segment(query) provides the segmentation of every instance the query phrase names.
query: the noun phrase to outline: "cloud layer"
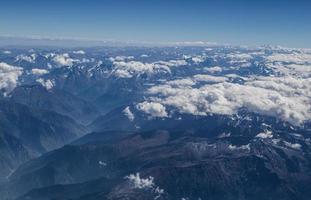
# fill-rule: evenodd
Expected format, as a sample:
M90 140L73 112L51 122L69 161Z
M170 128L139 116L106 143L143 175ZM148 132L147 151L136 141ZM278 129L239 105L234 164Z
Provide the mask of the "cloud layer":
M311 76L310 72L311 55L302 53L300 55L295 52L291 54L275 54L265 57L264 67L274 70L272 74L268 76L260 75L246 75L242 76L235 74L229 74L222 76L217 76L209 74L196 74L192 76L173 80L163 84L154 86L148 89L146 93L150 98L144 102L139 104L138 108L151 116L157 115L170 116L170 110L188 114L205 116L211 114L233 115L238 113L241 108L246 109L251 112L263 115L271 116L298 126L311 119ZM226 60L228 58L233 63L240 62L241 66L253 58L253 55L258 55L254 53L250 54L242 53L244 54L231 54L223 56ZM204 71L207 73L221 72L223 68L215 67ZM239 77L244 81L240 82L232 81L229 77L234 78ZM279 67L274 67L277 62Z
M3 62L0 62L0 88L1 90L5 90L5 94L11 92L16 86L17 85L19 76L21 76L23 72L23 69L19 67L13 66Z
M115 58L110 58L114 66L114 69L113 74L118 77L121 78L130 78L136 75L145 74L150 75L162 72L165 73L169 73L171 72L170 68L172 67L176 67L180 66L187 65L187 62L184 60L179 60L161 61L150 63L144 63L139 61L135 61L134 62L133 57L123 57L119 56Z

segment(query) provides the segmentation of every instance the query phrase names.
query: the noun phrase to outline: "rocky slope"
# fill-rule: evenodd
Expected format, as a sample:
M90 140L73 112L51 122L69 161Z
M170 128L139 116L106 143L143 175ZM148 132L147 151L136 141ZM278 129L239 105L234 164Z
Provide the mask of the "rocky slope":
M17 166L25 161L38 156L48 151L58 148L84 134L86 130L84 127L78 124L70 118L51 111L30 108L24 105L4 100L0 102L0 110L1 160L1 179L5 179Z
M271 128L272 137L268 131L251 136L249 132L254 131L247 122L242 122L235 133L233 125L228 124L227 130L232 130L232 134L223 134L222 124L208 130L195 132L169 131L151 131L139 133L106 132L90 134L68 146L47 154L22 166L10 176L10 183L3 189L10 194L21 195L19 199L140 199L180 199L184 198L193 199L254 199L308 199L310 184L310 144L307 138L309 133L296 129L290 134L280 131L274 131L276 126ZM80 191L77 193L69 191Z

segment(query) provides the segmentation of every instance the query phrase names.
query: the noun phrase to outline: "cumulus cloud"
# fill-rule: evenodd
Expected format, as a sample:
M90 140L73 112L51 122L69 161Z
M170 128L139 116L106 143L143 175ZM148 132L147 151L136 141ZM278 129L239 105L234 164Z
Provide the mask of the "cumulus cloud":
M223 82L224 82L228 79L225 77L217 76L213 76L205 74L196 74L198 75L194 75L194 77L193 77L195 81L202 82L216 83Z
M237 52L235 53L230 53L226 55L226 58L228 58L232 60L236 60L245 61L249 60L253 58L252 54L246 53L241 53Z
M134 75L147 74L149 75L161 72L167 73L171 73L170 67L175 67L188 64L183 60L157 61L159 62L149 63L144 63L139 61L135 61L131 60L132 61L127 61L129 57L123 58L125 57L117 57L111 59L115 68L114 75L121 78L130 78L134 76Z
M108 59L112 62L125 61L129 60L133 60L134 58L134 56L117 56L115 57L111 57Z
M161 61L155 62L152 64L156 65L160 65L160 66L162 65L170 67L173 67L184 66L188 64L186 60L180 59L182 60L177 60Z
M28 56L26 55L19 55L16 57L16 61L25 61L31 63L35 63L35 61L37 57L37 56L36 54L32 54Z
M168 117L168 115L166 111L166 109L161 103L153 102L143 102L138 104L137 104L136 108L139 110L144 112L148 114L152 117Z
M49 73L49 71L45 69L41 69L35 68L31 70L31 73L35 75L43 75Z
M231 150L248 150L249 152L250 148L250 144L245 145L237 146L231 144L227 147Z
M304 50L299 51L295 50L287 50L284 52L280 53L276 52L270 55L264 57L265 61L266 67L271 69L275 72L277 72L282 75L289 75L303 77L310 77L311 75L311 52Z
M307 53L299 52L288 52L286 53L274 53L266 58L268 62L281 62L288 63L305 64L311 64L311 54Z
M61 66L72 66L73 64L76 60L75 60L71 58L70 58L68 53L63 53L65 54L55 55L55 57L53 59L54 62Z
M48 79L46 80L45 80L41 78L37 79L36 81L39 83L48 90L52 89L54 86L54 82L53 81Z
M85 53L85 51L81 50L77 50L79 51L73 51L74 54L79 54L84 55Z
M196 64L198 64L204 62L206 58L203 56L195 56L190 59Z
M273 138L273 136L272 131L266 130L265 131L260 133L255 136L258 138L266 139L269 138Z
M119 70L119 73L116 75L120 74L120 70L126 71L128 74L132 75L136 74L140 74L144 73L151 74L156 70L157 70L156 66L152 65L153 64L144 63L137 61L123 62L125 61L120 61L118 62L114 62L114 66L115 65L117 69L116 72Z
M228 62L230 64L235 65L239 65L239 67L249 67L251 65L249 61L253 59L253 55L248 53L233 52L235 53L230 53L225 55L224 57Z
M161 187L155 185L154 181L154 177L150 176L146 178L142 178L140 177L140 173L135 173L137 174L129 174L131 175L124 177L127 179L128 179L135 189L139 189L150 190L155 196L154 195L154 200L156 200L160 198L164 193L164 190L160 188Z
M211 67L207 68L207 67L203 69L206 71L212 73L222 72L222 68L218 66L214 66L216 67Z
M131 174L128 176L125 177L128 179L132 184L133 182L134 187L140 189L153 188L155 184L154 183L154 178L150 176L146 178L141 178L139 173L135 173L137 174Z
M272 69L269 76L259 74L243 76L237 71L237 75L232 70L239 70L235 67L220 67L203 68L203 71L213 73L218 72L222 72L223 68L231 69L231 74L222 76L218 76L203 74L199 73L192 76L180 78L168 81L164 84L153 86L146 91L150 95L148 103L159 103L165 108L176 110L182 113L197 115L221 114L226 115L231 115L238 114L239 110L246 108L250 112L274 117L280 120L286 121L294 125L301 125L306 121L311 121L311 63L309 52L299 52L290 50L285 53L275 53L266 57L263 50L244 53L236 52L226 54L216 53L215 56L239 67L248 66L258 56L264 59L264 66L257 65L260 70L268 68ZM235 81L231 78L238 78L244 81ZM262 134L257 136L269 137L271 136ZM167 117L170 110L165 109ZM185 60L193 57L184 56ZM140 109L144 111L149 109ZM156 62L161 63L162 61Z
M183 79L178 79L170 81L169 80L166 84L177 87L181 87L192 86L196 84L195 81L190 78L185 78Z
M133 76L129 71L120 69L117 69L114 73L115 76L121 78L132 78Z
M4 50L3 53L6 54L11 54L11 51L7 50Z
M297 79L293 77L266 77L258 76L247 79L244 84L228 82L224 77L215 77L203 75L196 75L186 82L190 83L185 84L186 80L178 80L183 84L179 84L177 88L171 81L166 84L151 87L147 92L153 97L149 103L158 103L162 106L169 106L177 109L180 113L184 113L196 115L207 115L211 113L227 115L237 114L241 108L246 108L251 112L258 113L264 115L272 116L291 123L295 125L299 125L306 121L311 119L311 79ZM213 80L214 82L199 87L193 84L191 81L206 80ZM178 84L177 80L174 84ZM140 109L145 111L146 109Z
M135 118L134 114L132 113L128 105L123 111L124 115L131 121L133 121Z
M166 73L170 73L171 69L169 68L187 65L187 62L184 60L178 60L160 61L149 63L145 63L138 61L133 61L134 57L130 56L126 57L127 56L118 56L114 58L109 58L111 62L112 61L115 68L114 75L119 77L122 78L130 78L134 76L134 75L147 74L149 75L154 74L161 72Z
M286 146L290 148L297 149L295 150L300 150L301 149L301 145L297 143L292 143L284 141L283 141L285 145Z
M98 161L98 164L102 167L108 166L107 165L107 163L103 161Z
M288 75L292 76L296 76L300 77L305 78L311 77L311 64L286 64L278 62L274 63L267 63L266 66L267 68L272 70L277 73L281 75L288 76Z
M293 97L297 96L297 98L311 98L311 78L299 78L291 76L279 77L270 77L258 76L253 78L253 80L247 81L245 84L249 86L253 86L257 88L260 88L272 91L279 92L282 96L289 97Z
M18 83L18 79L20 75L21 76L23 72L23 69L19 67L13 66L3 62L0 62L0 88L1 90L5 90L5 94L10 92L15 88Z
M212 76L205 74L198 74L191 77L185 78L168 81L167 80L166 85L169 85L173 87L190 87L195 85L198 83L216 83L225 82L227 79L227 77L217 76Z

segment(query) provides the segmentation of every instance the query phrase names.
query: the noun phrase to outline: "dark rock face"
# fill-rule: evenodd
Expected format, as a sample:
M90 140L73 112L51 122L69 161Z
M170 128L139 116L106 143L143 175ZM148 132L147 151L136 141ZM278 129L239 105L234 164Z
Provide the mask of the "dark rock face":
M5 134L1 134L0 139L0 150L1 148L0 155L0 169L1 167L0 174L1 178L0 181L5 181L10 175L14 170L15 168L31 158L30 154L20 141L16 138L8 134L3 133Z
M4 177L8 176L11 172L13 170L22 163L43 153L58 148L80 136L84 133L85 128L79 125L72 119L54 112L45 110L33 109L23 105L6 101L0 101L0 126L1 160L0 162L2 166L0 171L3 176Z
M83 124L86 124L94 120L95 117L99 115L98 111L94 105L67 92L57 89L50 91L39 85L31 85L18 87L11 93L11 98L10 100L18 103L26 105L30 107L40 109L44 109L59 113L60 114L68 116Z

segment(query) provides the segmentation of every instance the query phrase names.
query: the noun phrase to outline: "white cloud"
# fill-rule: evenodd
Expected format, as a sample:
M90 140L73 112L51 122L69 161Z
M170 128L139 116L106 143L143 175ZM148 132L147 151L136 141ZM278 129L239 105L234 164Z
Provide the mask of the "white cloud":
M23 69L19 67L13 66L3 62L0 62L0 89L4 89L5 90L5 94L10 92L15 88L18 83L18 79L20 75L21 76L23 72Z
M231 150L248 150L249 152L250 148L250 144L245 145L237 146L231 144L227 147Z
M292 77L259 77L252 77L243 84L226 82L222 82L214 84L206 84L200 87L190 87L192 83L180 85L176 87L169 82L165 84L151 87L147 92L152 95L151 102L158 103L164 106L169 106L175 108L180 112L196 115L207 115L211 113L228 115L237 114L240 108L246 108L251 112L272 116L291 123L294 125L299 125L306 121L311 119L311 79L296 79ZM214 80L224 81L223 77L208 77L204 75L207 80ZM197 75L193 78L197 77L203 78Z
M72 66L75 61L78 61L76 60L75 60L71 58L70 58L68 53L63 53L65 54L55 55L55 57L53 59L54 62L61 66Z
M160 187L155 187L153 190L153 191L156 195L154 198L154 200L156 200L162 196L163 193L164 195L164 189L158 188Z
M16 61L25 61L31 63L35 63L36 58L37 58L36 54L32 54L28 56L26 55L19 55L16 57Z
M103 167L107 166L107 163L103 161L98 161L98 164Z
M108 59L112 62L117 62L122 61L133 60L134 58L134 56L117 56L115 57L111 57Z
M137 174L129 174L131 175L124 177L127 178L134 186L134 188L141 189L146 189L150 188L149 189L153 188L155 184L154 183L154 178L150 176L144 179L145 178L141 178L139 173L135 173Z
M169 80L166 84L177 87L181 87L192 86L196 84L195 81L194 81L190 78L186 78L184 79L179 79L170 81Z
M246 53L242 53L236 52L238 53L231 53L226 55L226 58L228 58L232 60L236 60L245 61L252 59L254 57L250 54Z
M258 138L266 139L269 138L273 138L273 136L272 131L266 130L265 131L260 133L255 136Z
M53 67L50 63L47 63L47 67L50 69Z
M214 66L216 67L207 67L203 69L206 71L212 73L222 72L222 68L218 66Z
M52 89L54 86L54 82L48 79L49 80L45 80L41 78L37 79L36 81L39 83L48 90Z
M260 50L255 52L245 53L235 52L227 54L214 54L218 58L229 60L229 63L236 64L240 67L249 65L256 55L265 58L265 67L272 69L269 76L253 75L245 76L234 74L228 74L223 77L204 74L197 74L190 77L184 77L159 85L151 87L147 92L150 95L149 102L160 103L162 106L172 108L182 113L197 115L208 115L211 113L229 115L237 114L241 108L246 108L251 112L274 117L281 120L286 121L294 125L300 125L307 121L311 120L311 56L310 52L298 52L291 50L285 51L288 53L275 53L266 58L264 52ZM216 66L211 68L205 67L203 70L211 73L220 72L225 68ZM240 78L244 82L231 82L231 78ZM240 68L232 67L229 70L237 70ZM188 59L194 56L188 57L184 55L184 59Z
M50 52L43 55L43 56L48 59L48 58L52 58L56 56L56 54L52 52Z
M291 76L279 77L270 77L258 76L253 78L253 80L248 81L244 84L249 86L253 86L257 88L262 88L270 91L274 91L279 93L283 96L288 97L292 97L303 98L303 97L307 98L311 98L311 78L300 78Z
M119 62L114 62L115 67L118 69L115 71L119 73L115 74L115 75L119 75L120 73L120 71L118 72L118 70L122 70L125 72L125 71L132 75L140 74L144 73L151 74L156 70L156 67L154 65L146 63L144 63L137 61L131 61L127 62L121 61L117 61ZM127 77L125 76L121 76L121 78ZM132 76L127 76L130 77Z
M137 61L128 61L130 62L122 61L117 61L113 63L116 69L115 70L114 75L121 78L129 78L135 75L143 74L147 74L149 75L160 72L169 73L170 73L170 70L168 66L163 64L155 63L144 63Z
M159 66L163 65L161 66L175 67L184 66L188 64L185 60L172 60L168 61L159 61L152 64L157 65L161 65Z
M168 113L167 115L166 109L162 104L154 102L143 102L138 104L137 104L136 108L141 111L142 111L148 114L153 117L168 117Z
M279 62L290 63L303 64L307 64L305 63L311 64L311 54L307 53L297 52L291 52L289 53L274 53L266 58L268 62Z
M132 113L128 105L123 111L123 112L127 118L131 121L133 121L135 118L134 114Z
M146 178L142 178L140 177L140 173L135 173L137 174L129 174L131 175L124 177L127 179L128 179L135 189L140 189L149 190L154 194L154 198L152 199L156 200L160 198L164 193L164 190L159 187L155 185L154 181L154 177L150 176Z
M120 69L117 69L114 73L114 75L120 78L131 78L134 76L132 75L131 75L129 71Z
M7 50L3 51L4 54L11 54L11 51Z
M297 143L292 143L284 141L283 141L286 146L294 149L300 150L301 149L301 145Z
M227 59L228 59L228 63L231 64L238 64L240 68L241 67L249 67L251 65L249 61L254 58L253 57L251 54L247 53L234 52L236 53L232 53L226 54L224 58Z
M203 56L194 56L196 57L192 57L191 59L194 63L198 64L204 62L206 58Z
M118 57L113 58L109 58L109 59L113 64L115 68L113 72L114 75L121 78L130 78L134 76L135 75L146 74L150 75L162 72L163 73L169 73L171 72L170 68L172 67L176 67L180 66L187 65L187 62L184 60L177 60L163 61L159 61L151 63L145 63L138 61L131 60L135 57L116 56Z
M195 81L204 82L215 83L224 82L228 79L225 77L217 76L213 76L205 74L196 74L198 75L194 75L193 77Z
M311 64L285 64L278 62L274 63L267 63L266 66L268 69L272 69L275 72L284 76L293 76L305 78L311 77Z
M196 84L201 82L206 83L217 83L224 82L228 79L227 77L217 76L213 76L205 74L198 74L191 77L186 78L167 81L166 84L174 87L190 87L196 85Z
M85 51L81 50L77 50L79 51L73 51L74 54L79 54L84 55L85 53Z
M35 68L31 70L32 74L37 75L43 75L49 73L49 71L44 69L41 69Z

